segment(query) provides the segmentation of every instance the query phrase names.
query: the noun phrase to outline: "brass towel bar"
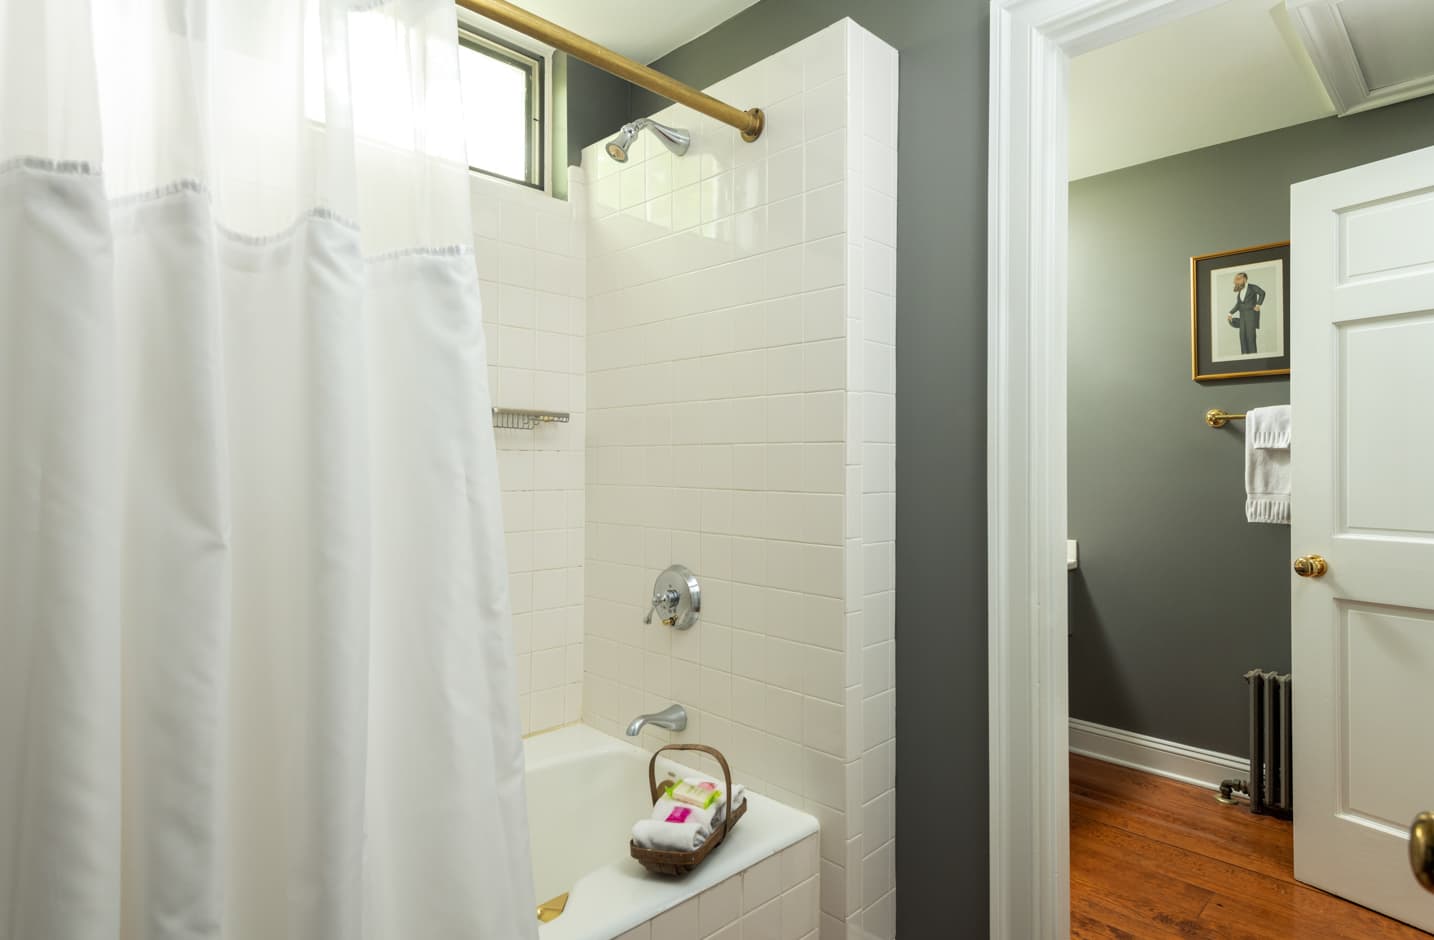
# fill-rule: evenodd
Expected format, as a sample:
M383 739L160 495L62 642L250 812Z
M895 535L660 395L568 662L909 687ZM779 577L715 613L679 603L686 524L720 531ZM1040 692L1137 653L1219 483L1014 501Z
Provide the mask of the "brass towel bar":
M1218 428L1225 426L1228 421L1233 420L1244 420L1247 416L1241 412L1240 414L1228 413L1219 409L1211 409L1205 413L1205 422L1209 427Z
M455 0L458 6L545 43L625 80L736 128L746 142L759 139L764 126L764 115L760 107L744 111L618 53L504 0Z

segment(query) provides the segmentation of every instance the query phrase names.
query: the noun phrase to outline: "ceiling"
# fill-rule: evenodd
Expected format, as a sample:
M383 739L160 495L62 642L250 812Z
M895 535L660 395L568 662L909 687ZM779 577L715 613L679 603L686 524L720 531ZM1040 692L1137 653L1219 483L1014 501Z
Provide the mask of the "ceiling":
M1434 93L1434 5L1429 0L1285 0L1294 23L1340 115L1351 114Z
M752 0L603 0L518 0L523 8L639 62L648 63L699 36L756 2Z
M1420 78L1428 73L1434 60L1434 3L1422 2L1410 8L1408 0L1364 0L1360 3L1344 3L1339 5L1340 14L1355 55L1363 69L1363 76L1370 89L1385 88Z
M1298 37L1282 0L1229 0L1223 4L1076 58L1071 67L1070 179L1077 179L1335 114L1335 109Z

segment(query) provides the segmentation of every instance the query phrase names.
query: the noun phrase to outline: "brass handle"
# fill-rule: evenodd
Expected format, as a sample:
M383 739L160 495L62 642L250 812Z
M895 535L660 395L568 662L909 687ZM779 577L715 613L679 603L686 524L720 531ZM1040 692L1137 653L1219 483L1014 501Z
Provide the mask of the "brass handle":
M1410 828L1409 856L1412 870L1417 881L1427 890L1434 892L1434 813L1424 812L1416 817Z
M1319 578L1326 574L1329 566L1325 559L1317 553L1296 558L1293 564L1293 570L1298 576L1306 578Z

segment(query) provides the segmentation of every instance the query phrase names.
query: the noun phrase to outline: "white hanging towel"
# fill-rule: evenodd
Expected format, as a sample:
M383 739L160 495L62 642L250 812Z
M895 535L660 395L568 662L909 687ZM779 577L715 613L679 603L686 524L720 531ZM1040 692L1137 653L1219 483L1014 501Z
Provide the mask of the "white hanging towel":
M1246 417L1245 473L1247 494L1246 505L1247 521L1253 523L1290 524L1290 470L1291 410L1289 404L1249 410Z

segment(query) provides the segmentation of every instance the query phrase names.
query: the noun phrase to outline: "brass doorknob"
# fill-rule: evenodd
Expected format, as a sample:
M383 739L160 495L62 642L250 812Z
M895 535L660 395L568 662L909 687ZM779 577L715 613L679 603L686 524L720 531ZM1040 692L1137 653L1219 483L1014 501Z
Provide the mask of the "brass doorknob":
M1415 878L1425 889L1434 892L1434 813L1424 812L1416 817L1410 829L1409 858Z
M1293 570L1298 576L1308 578L1319 578L1328 572L1328 564L1324 558L1316 553L1296 558L1293 564Z

